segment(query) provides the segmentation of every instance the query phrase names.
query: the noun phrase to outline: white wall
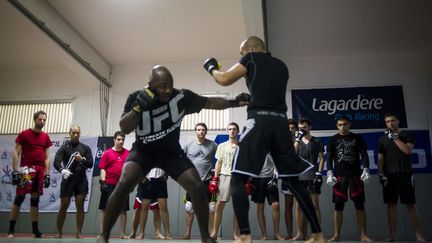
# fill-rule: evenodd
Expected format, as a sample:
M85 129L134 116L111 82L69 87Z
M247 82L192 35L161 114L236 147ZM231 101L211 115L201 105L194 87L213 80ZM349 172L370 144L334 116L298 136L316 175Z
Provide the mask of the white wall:
M0 90L0 101L29 101L46 100L73 99L73 110L74 114L72 122L81 126L83 136L99 136L101 133L99 118L99 83L92 80L83 80L72 72L66 69L50 69L48 70L24 70L17 72L4 72L0 73L0 83L2 88ZM47 122L49 122L49 113L48 116Z

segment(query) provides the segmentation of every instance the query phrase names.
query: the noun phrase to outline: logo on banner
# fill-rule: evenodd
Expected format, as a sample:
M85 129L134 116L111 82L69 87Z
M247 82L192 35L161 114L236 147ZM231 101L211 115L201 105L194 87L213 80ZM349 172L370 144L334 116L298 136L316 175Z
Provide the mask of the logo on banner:
M292 102L293 118L298 119L305 117L310 119L315 130L334 130L336 120L343 116L347 117L352 123L352 129L361 129L384 128L384 116L387 112L391 112L397 115L400 121L400 127L407 127L405 108L402 86L383 86L379 87L367 87L345 88L323 89L297 90L292 90Z
M59 180L55 177L52 177L52 187L55 188L57 187L57 180Z
M7 192L7 196L6 200L11 202L12 200L12 193L10 190Z
M7 164L5 169L5 167L2 168L2 172L1 183L4 184L12 184L12 179L11 174L12 170L9 168L9 164Z

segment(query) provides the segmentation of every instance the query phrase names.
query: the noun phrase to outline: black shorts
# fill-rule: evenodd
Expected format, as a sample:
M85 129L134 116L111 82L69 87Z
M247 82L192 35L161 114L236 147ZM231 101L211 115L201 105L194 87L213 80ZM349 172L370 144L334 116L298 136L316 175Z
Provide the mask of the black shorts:
M333 186L333 202L346 202L348 199L348 189L349 191L349 196L352 201L357 202L364 203L365 201L364 185L362 181L360 180L360 176L338 176L336 185Z
M265 201L266 197L269 205L270 205L274 202L279 202L279 193L277 185L276 187L272 186L272 188L268 188L268 183L272 180L271 176L270 178L252 178L251 182L255 188L255 193L251 196L251 200L256 203L265 203Z
M141 199L145 199L164 198L168 198L167 183L167 181L164 176L159 178L154 178L144 183L140 183L138 188L136 197L138 197Z
M285 113L281 113L268 111L248 111L248 119L245 123L240 139L239 146L236 152L233 162L232 172L247 175L254 177L259 175L264 164L266 155L270 152L272 156L276 167L280 177L296 176L308 170L313 168L313 165L296 155L288 125L288 122Z
M116 186L117 185L107 184L108 188L107 192L103 191L101 193L99 205L99 209L101 210L105 210L107 202L110 196L114 190ZM124 208L125 211L128 211L129 209L129 198L128 196L127 202Z
M88 187L88 182L87 177L80 177L82 176L76 177L72 176L67 179L62 179L60 193L60 197L71 197L74 195L87 195L89 190Z
M410 173L393 173L386 175L388 179L388 183L383 189L383 193L384 203L388 204L389 203L397 203L400 196L400 202L404 204L416 204L415 189L415 185L413 175Z
M300 182L304 184L306 188L306 190L310 193L322 194L321 193L321 186L315 183L313 183L313 180L300 180Z
M195 168L193 164L187 156L181 151L171 154L153 154L139 149L135 144L132 147L126 160L126 162L132 161L137 163L141 166L144 175L147 175L151 169L156 168L160 168L166 172L169 176L175 180L186 170L190 168Z

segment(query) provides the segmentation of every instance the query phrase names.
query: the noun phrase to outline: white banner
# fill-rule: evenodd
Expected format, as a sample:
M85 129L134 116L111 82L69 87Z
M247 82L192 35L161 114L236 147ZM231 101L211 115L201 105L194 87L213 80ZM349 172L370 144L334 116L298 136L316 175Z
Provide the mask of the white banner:
M16 186L13 186L11 182L12 162L12 155L15 145L15 137L9 136L0 136L0 172L1 176L0 195L0 211L9 212L12 206L16 191ZM51 182L50 187L43 189L43 194L40 198L39 208L39 212L58 212L60 205L60 187L62 178L61 174L54 169L53 165L56 152L67 138L62 136L50 135L50 138L53 144L50 148L50 168ZM90 147L94 160L97 150L98 137L81 137L80 141ZM85 200L84 211L88 212L89 198L91 194L93 168L86 170L89 187L89 192ZM29 212L30 202L29 195L27 195L21 207L21 212ZM74 197L72 197L68 212L76 212Z

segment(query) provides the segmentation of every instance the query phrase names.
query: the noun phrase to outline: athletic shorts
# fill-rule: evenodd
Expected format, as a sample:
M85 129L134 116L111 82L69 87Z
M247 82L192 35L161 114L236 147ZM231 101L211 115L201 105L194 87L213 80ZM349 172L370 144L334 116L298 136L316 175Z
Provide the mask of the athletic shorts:
M151 179L147 182L142 184L141 192L139 193L142 199L163 198L168 198L167 184L167 180L163 177L155 179L155 178Z
M231 175L222 175L222 173L219 177L219 188L218 192L217 201L228 202L230 199L231 192L230 187Z
M268 178L253 178L252 177L251 182L255 188L255 193L251 196L251 200L256 203L265 203L265 202L266 197L269 205L270 205L274 202L279 202L279 194L278 187L274 188L274 185L272 189L268 187L268 183L272 180L272 177Z
M160 168L166 172L169 176L175 180L186 170L190 168L195 168L193 164L184 152L180 151L176 153L172 154L154 154L138 149L136 144L134 143L132 147L126 160L126 162L132 161L138 163L141 167L144 175L147 175L151 169L156 168L154 167Z
M321 186L317 184L313 183L313 180L300 180L300 182L304 184L306 188L306 190L310 193L321 194Z
M285 180L282 180L281 187L281 192L286 195L291 195L292 197L293 193L290 190ZM291 178L286 178L289 179Z
M110 196L114 190L116 186L116 185L111 184L107 184L108 188L107 192L103 191L101 193L99 205L99 209L101 210L105 210L107 202ZM126 203L126 204L124 208L125 211L128 211L129 209L129 196Z
M32 165L34 166L28 166L20 167L19 169L22 179L19 185L17 185L16 191L16 195L23 195L30 194L34 192L38 193L39 195L43 195L44 177L45 175L44 170L44 166Z
M134 202L133 209L141 209L142 207L142 198L141 198L137 196L136 195ZM158 202L156 198L152 198L154 199L151 199L151 204L150 202L149 209L151 210L155 210L159 209Z
M349 192L349 196L352 201L357 202L364 203L365 201L364 185L362 181L360 180L360 176L338 176L337 178L337 182L333 187L333 202L346 202L348 199L348 190Z
M82 178L81 176L75 177L73 175L67 179L62 179L60 191L60 197L71 197L74 195L87 195L89 190L88 188L88 184L87 177L83 176Z
M247 175L253 177L257 177L260 173L268 153L270 152L280 177L297 176L313 168L313 165L305 160L300 158L295 152L291 135L289 130L287 118L285 113L270 111L248 111L248 119L245 123L240 139L239 146L236 152L233 162L232 173L237 173Z
M400 196L400 202L404 204L416 204L415 189L415 185L413 175L410 173L393 173L386 175L388 179L388 183L383 189L383 193L384 203L388 204L389 203L397 203Z

